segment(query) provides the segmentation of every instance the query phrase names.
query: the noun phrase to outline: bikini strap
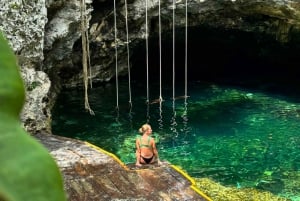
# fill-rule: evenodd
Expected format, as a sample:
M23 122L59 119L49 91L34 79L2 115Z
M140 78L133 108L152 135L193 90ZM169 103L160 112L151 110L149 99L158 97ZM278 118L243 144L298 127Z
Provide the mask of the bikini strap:
M139 137L140 143L140 147L147 147L151 148L150 143L151 138L149 135L148 138L147 144L143 144L142 141L142 136Z

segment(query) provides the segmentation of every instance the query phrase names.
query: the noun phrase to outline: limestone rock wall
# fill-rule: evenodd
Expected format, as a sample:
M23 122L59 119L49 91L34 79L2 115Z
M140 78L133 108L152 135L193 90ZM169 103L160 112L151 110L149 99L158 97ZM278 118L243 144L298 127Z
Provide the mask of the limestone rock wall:
M75 87L82 84L80 10L80 0L0 0L0 29L4 32L17 56L20 64L27 91L27 101L21 119L26 129L33 133L44 130L51 131L51 109L62 86L69 87ZM300 2L295 0L188 0L188 25L194 27L206 26L229 30L236 30L266 34L283 43L288 43L292 41L300 41ZM87 14L89 21L89 32L92 72L93 82L105 82L111 80L115 75L115 49L113 0L87 0ZM148 33L145 32L145 0L128 0L129 45L131 50L140 45L145 43L145 36L153 37L158 35L158 0L148 0ZM127 72L127 60L125 19L125 10L124 1L117 0L117 34L118 56L118 73L125 76ZM162 32L169 32L172 28L172 13L174 8L171 1L161 1ZM176 28L181 28L185 26L185 0L178 0L176 4ZM172 37L165 34L163 37Z
M45 6L45 0L26 1L16 0L2 0L0 3L0 29L9 41L11 46L18 58L19 63L24 81L27 90L26 97L26 101L21 118L24 126L28 131L33 132L37 130L45 130L49 129L49 125L45 125L50 121L50 113L46 106L47 104L47 97L50 87L50 80L48 76L43 70L43 64L44 56L43 52L44 46L44 28L47 22L47 10Z
M35 1L25 0L4 0L0 2L0 29L9 41L12 48L17 56L26 89L26 102L21 117L21 119L25 129L33 134L37 132L45 131L51 133L51 109L55 95L58 91L56 86L60 86L60 74L59 67L68 65L73 66L70 57L74 43L80 38L80 1L75 0L71 1L33 0ZM89 0L86 4L91 3Z
M227 30L231 30L260 33L271 37L282 43L288 43L298 37L300 32L300 2L295 0L290 1L280 0L255 0L251 1L241 0L188 0L188 26L193 27L207 26ZM115 75L115 55L114 22L113 1L101 1L93 0L94 9L90 23L90 39L92 66L92 75L94 82L110 81ZM133 50L139 45L145 43L145 36L158 37L158 0L148 0L148 33L145 32L145 0L132 0L128 2L128 16L130 49ZM125 10L124 1L117 1L117 7L116 11L117 19L118 70L119 74L123 75L127 73L127 60L125 16ZM70 65L63 67L64 72L72 72L65 75L67 86L73 87L81 84L80 74L78 74L81 70L75 67L80 65L81 60L75 55L80 55L80 48L75 46L72 53L73 57L72 63L77 70L73 71L69 71ZM172 16L173 8L172 1L161 1L161 8L162 32L167 32L171 33L172 25ZM184 28L185 24L185 1L176 1L176 29ZM162 40L173 36L164 34Z

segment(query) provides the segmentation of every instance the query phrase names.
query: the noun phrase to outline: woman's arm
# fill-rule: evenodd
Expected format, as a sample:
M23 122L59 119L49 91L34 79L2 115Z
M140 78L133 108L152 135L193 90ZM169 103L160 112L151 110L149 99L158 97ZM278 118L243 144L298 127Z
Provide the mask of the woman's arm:
M140 162L141 153L139 141L140 140L136 139L136 165L139 166L141 165Z
M139 139L137 137L136 142L136 152L140 157L141 152Z
M153 153L156 157L159 165L161 162L160 161L158 152L156 146L155 140L152 138L152 144L151 142L152 146Z

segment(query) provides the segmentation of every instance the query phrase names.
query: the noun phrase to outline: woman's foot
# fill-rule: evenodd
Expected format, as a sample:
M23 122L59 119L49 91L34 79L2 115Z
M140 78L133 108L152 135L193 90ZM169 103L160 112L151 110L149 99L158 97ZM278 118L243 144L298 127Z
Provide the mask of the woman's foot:
M134 164L138 167L139 167L143 166L139 163Z

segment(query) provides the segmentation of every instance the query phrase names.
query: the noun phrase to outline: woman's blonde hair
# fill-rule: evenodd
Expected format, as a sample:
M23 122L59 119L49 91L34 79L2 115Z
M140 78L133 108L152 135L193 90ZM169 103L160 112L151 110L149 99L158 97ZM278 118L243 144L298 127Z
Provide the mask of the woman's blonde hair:
M144 126L143 124L141 128L139 128L139 132L142 133L146 132L147 130L151 128L152 127L148 124L144 124Z

